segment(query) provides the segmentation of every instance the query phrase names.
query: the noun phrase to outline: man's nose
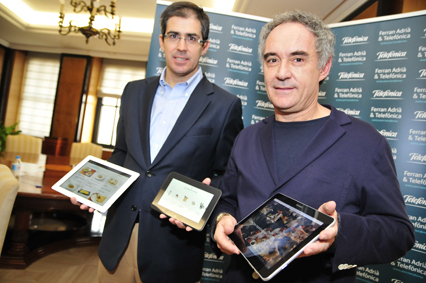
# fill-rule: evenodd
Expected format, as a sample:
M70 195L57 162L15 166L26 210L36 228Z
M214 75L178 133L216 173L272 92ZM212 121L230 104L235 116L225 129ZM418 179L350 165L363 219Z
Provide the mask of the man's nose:
M278 70L277 68L277 72L276 76L279 80L283 80L287 79L291 77L291 73L289 63L285 61L281 61Z
M187 43L185 38L183 37L181 37L178 42L177 44L177 48L180 50L186 50L187 48Z

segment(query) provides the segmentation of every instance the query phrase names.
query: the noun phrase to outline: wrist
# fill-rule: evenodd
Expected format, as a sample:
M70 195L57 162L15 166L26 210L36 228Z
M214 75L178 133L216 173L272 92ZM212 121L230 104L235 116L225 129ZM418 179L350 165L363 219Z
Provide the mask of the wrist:
M217 226L217 225L221 219L225 216L231 216L231 214L223 212L224 213L220 213L217 217L216 220L215 224L216 222L215 226Z

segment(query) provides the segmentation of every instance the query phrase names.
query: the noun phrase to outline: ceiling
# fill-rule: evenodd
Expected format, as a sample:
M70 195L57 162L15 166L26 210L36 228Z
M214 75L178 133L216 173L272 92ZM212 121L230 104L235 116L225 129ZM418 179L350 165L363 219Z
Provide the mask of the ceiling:
M117 41L115 46L110 46L103 40L91 37L87 45L83 34L72 33L64 37L58 33L58 28L60 4L58 0L0 0L0 44L13 49L55 53L64 53L130 60L147 61L156 7L156 0L116 0L116 14L122 17L122 31L121 39ZM327 23L337 23L341 21L347 16L364 4L367 0L239 0L235 0L233 7L226 8L232 0L191 0L196 4L203 7L208 11L216 11L224 13L239 13L266 18L272 18L274 14L288 10L297 9L314 13L320 17ZM65 0L66 24L73 13L69 0ZM83 21L88 20L88 12L80 12L77 16L84 16ZM101 5L109 5L110 0L100 0ZM100 19L106 16L96 16L95 23Z

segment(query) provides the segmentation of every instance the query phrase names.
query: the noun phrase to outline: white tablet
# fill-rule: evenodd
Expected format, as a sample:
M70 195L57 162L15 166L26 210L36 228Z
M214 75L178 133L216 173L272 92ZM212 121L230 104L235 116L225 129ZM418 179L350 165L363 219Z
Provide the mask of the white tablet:
M278 193L269 199L237 224L233 233L228 236L235 244L243 256L264 281L268 281L281 271L303 251L307 245L317 240L320 232L334 225L335 219L309 206L282 194Z
M221 195L221 191L218 189L207 185L193 179L177 173L175 172L171 172L163 184L151 205L153 209L170 217L180 220L186 225L191 227L199 231L203 230L209 218Z
M95 209L101 212L107 211L110 207L131 184L138 178L140 174L107 161L89 155L56 183L51 188L69 197L76 197L77 201Z

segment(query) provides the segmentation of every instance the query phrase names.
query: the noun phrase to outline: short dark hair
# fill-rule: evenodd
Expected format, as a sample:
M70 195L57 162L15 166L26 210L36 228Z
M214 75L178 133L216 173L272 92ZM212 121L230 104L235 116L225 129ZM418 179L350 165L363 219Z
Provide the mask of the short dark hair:
M204 12L203 8L200 7L190 2L174 2L166 8L160 16L161 30L163 37L163 39L166 32L168 20L174 16L185 18L190 18L188 17L194 16L200 21L201 25L202 40L208 40L209 32L209 27L210 23L208 15Z

